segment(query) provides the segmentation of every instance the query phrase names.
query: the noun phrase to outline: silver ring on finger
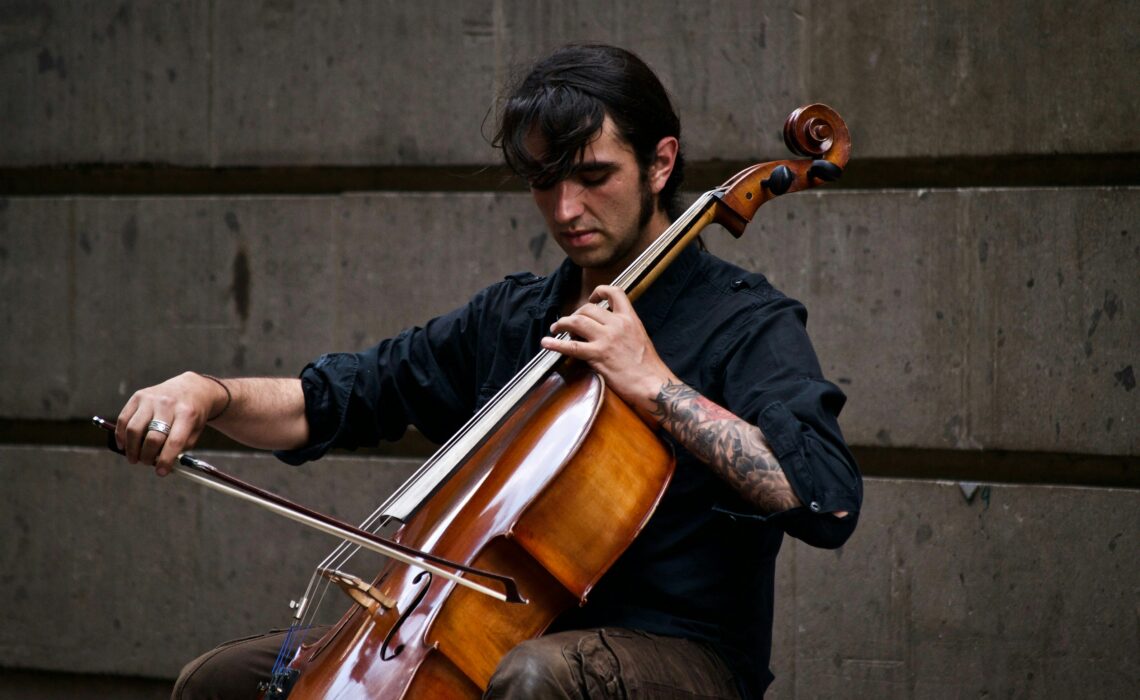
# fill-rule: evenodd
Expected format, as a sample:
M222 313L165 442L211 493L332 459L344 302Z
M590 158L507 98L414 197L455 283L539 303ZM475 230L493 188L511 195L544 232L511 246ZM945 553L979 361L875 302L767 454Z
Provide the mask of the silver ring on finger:
M154 431L162 433L165 435L169 435L171 431L171 425L167 422L155 419L149 422L147 426L147 431Z

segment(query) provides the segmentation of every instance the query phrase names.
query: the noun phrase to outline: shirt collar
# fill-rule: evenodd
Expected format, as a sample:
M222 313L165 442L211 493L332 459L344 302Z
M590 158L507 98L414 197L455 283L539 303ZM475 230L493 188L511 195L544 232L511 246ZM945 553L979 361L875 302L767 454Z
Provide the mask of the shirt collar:
M633 305L646 330L651 336L664 324L674 303L688 284L690 279L697 269L702 258L697 242L691 242L678 255L670 265Z
M552 323L561 315L562 301L577 293L577 282L580 278L580 268L566 258L554 272L546 278L543 286L541 303L531 307L531 314L536 318L542 319L548 324Z
M701 255L697 244L691 242L635 303L634 307L650 335L664 322L673 303L687 284L689 279L698 267ZM581 269L567 257L546 281L543 297L545 301L533 310L540 316L552 323L559 315L564 301L577 293L577 288L580 278Z

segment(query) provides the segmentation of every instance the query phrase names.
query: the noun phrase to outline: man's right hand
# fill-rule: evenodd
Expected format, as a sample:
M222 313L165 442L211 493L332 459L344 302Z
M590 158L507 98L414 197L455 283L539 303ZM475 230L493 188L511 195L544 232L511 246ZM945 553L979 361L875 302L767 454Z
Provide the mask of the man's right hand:
M141 463L155 466L157 475L164 476L170 473L179 454L193 447L199 438L209 418L221 412L226 405L229 397L225 389L214 380L193 372L186 372L164 382L135 392L122 409L116 422L115 439L131 464Z
M300 379L267 377L214 379L194 372L186 372L159 384L137 391L124 406L116 422L115 438L119 447L125 451L129 462L153 465L161 477L172 471L179 454L194 447L207 423L236 441L251 447L266 449L293 449L305 445L309 435L304 396Z

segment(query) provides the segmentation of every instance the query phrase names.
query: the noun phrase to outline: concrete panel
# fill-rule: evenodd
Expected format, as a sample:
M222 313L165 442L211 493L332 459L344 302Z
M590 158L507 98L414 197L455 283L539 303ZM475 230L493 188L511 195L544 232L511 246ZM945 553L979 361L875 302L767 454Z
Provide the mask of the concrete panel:
M826 371L851 397L843 422L852 443L887 446L1138 454L1135 338L1140 336L1138 252L1130 226L1138 217L1137 190L1066 190L827 192L785 198L769 204L740 242L714 231L705 238L717 253L766 274L788 294L804 300L811 311L810 328ZM559 257L525 195L429 194L296 198L12 199L0 213L8 256L0 259L0 278L8 295L3 311L17 332L0 339L0 373L13 378L13 389L0 398L0 416L68 419L112 410L134 389L190 367L221 374L291 374L323 351L356 349L460 304L478 288L516 270L552 270ZM45 384L38 374L45 363L55 372Z
M0 539L1 583L5 627L0 636L0 656L8 667L76 672L173 678L184 662L224 640L288 624L288 601L302 594L313 567L337 543L330 538L179 478L157 480L144 468L131 468L110 451L38 448L1 447L0 474L8 485L0 496L6 537ZM332 458L295 470L266 455L204 453L198 455L239 477L342 518L358 523L417 466L409 461ZM349 607L335 600L330 613L334 618Z
M316 3L239 3L218 10L214 41L217 65L226 68L215 73L214 150L218 163L315 163L380 164L484 162L492 152L480 135L480 125L495 93L497 43L490 0L443 6L420 3L378 3L356 0L335 6Z
M156 3L145 2L53 1L6 0L0 12L0 120L4 132L0 139L0 161L7 165L66 163L161 161L207 163L211 107L210 86L211 71L207 3L184 0Z
M562 254L551 238L528 195L440 194L409 197L364 195L344 197L338 209L338 316L337 349L355 350L460 306L480 289L514 272L531 271L544 275L561 264Z
M1138 145L1130 117L1140 97L1129 70L1138 47L1131 30L1140 10L1126 0L1100 0L1077 7L973 2L934 7L875 2L843 7L805 0L776 7L744 0L717 3L665 2L500 3L490 0L443 6L437 3L211 3L186 1L165 3L8 2L0 16L0 114L7 138L0 140L0 163L10 165L87 162L166 162L190 165L423 164L494 162L498 159L487 143L484 118L513 71L568 40L620 43L646 57L676 96L690 157L737 159L783 155L778 129L789 110L808 100L828 101L851 121L859 157L1134 152Z
M804 80L803 14L810 3L798 1L778 4L743 1L721 2L688 2L681 0L651 3L597 0L578 3L508 3L504 11L503 44L512 65L524 68L554 48L569 42L599 42L616 44L638 53L655 71L670 92L682 121L685 151L689 159L745 159L765 155L770 158L786 156L780 129L789 112L807 100L810 90Z
M73 374L76 327L75 251L74 224L75 202L62 200L0 199L0 323L4 330L0 337L0 375L6 407L0 414L59 415L69 404L76 378Z
M615 42L637 52L658 69L664 82L675 92L694 158L781 151L778 128L795 104L788 97L798 84L798 34L800 24L790 9L757 16L754 3L629 2L543 3L495 3L484 0L439 10L435 5L351 2L335 10L319 5L245 5L227 8L226 21L217 23L216 61L229 69L216 75L215 151L220 164L271 163L419 164L495 162L499 158L487 143L494 128L485 116L514 73L559 45L575 41Z
M708 237L714 251L768 275L778 287L806 302L812 314L808 324L826 372L850 395L843 425L853 443L890 446L1134 454L1140 453L1140 392L1135 391L1136 338L1140 336L1140 318L1130 310L1140 301L1140 251L1133 225L1140 215L1140 200L1135 189L1080 190L1024 190L811 193L772 201L740 242Z
M1140 135L1129 125L1140 99L1140 85L1131 76L1140 44L1133 29L1140 21L1140 6L1128 0L1101 0L1076 6L1054 3L898 3L887 0L867 3L810 2L804 51L810 66L803 66L811 94L837 107L851 126L858 157L871 157L1134 152L1140 147Z
M792 569L795 589L778 600L777 628L794 639L794 646L776 651L774 698L1055 698L1128 697L1140 686L1140 640L1134 620L1140 588L1136 553L1140 544L1140 492L1121 490L985 485L968 502L958 484L870 480L858 531L843 549L831 552L794 544L782 552L781 565Z
M78 200L75 287L81 291L75 323L82 351L75 356L71 408L81 415L113 411L132 390L193 366L217 374L291 374L309 357L326 347L334 319L321 313L329 285L334 285L331 254L333 235L330 229L333 200L213 200L145 198Z
M0 339L0 375L11 378L12 389L0 397L0 415L25 418L73 417L115 411L132 391L190 367L222 375L291 375L322 352L357 349L460 304L478 289L514 271L553 268L559 260L526 196L428 195L413 197L235 198L12 199L0 211L0 231L4 232L0 271L5 319L16 331Z
M986 485L968 503L957 484L868 480L866 507L856 536L839 552L814 550L789 540L779 566L773 668L777 676L773 698L858 697L910 698L1123 696L1140 681L1134 613L1140 578L1136 557L1140 493L1120 490ZM0 476L8 486L0 496L7 537L0 540L0 595L7 624L0 633L0 655L14 668L171 678L184 661L222 640L282 624L289 614L284 604L304 587L310 567L328 548L325 538L177 478L159 482L144 469L129 469L113 454L94 450L0 447ZM408 461L331 458L295 471L263 456L216 453L203 456L245 478L351 520L359 520L413 465ZM331 615L344 609L334 592Z
M13 39L0 54L0 88L17 97L0 109L12 137L0 143L0 162L10 165L80 162L170 162L190 165L409 164L497 162L483 119L515 69L567 41L610 41L645 54L676 94L697 159L720 155L728 143L727 158L760 151L779 152L778 128L796 101L787 97L799 82L798 20L791 10L757 16L753 3L585 3L578 5L476 2L442 8L432 4L356 2L344 3L174 3L157 8L145 3L15 3L0 26Z

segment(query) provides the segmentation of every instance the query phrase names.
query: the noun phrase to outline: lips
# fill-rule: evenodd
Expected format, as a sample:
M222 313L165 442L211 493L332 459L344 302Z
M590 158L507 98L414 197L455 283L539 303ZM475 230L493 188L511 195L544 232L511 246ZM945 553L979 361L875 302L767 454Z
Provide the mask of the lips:
M576 230L574 231L565 231L560 234L561 238L571 247L582 247L587 246L595 242L600 235L599 231L593 230Z

